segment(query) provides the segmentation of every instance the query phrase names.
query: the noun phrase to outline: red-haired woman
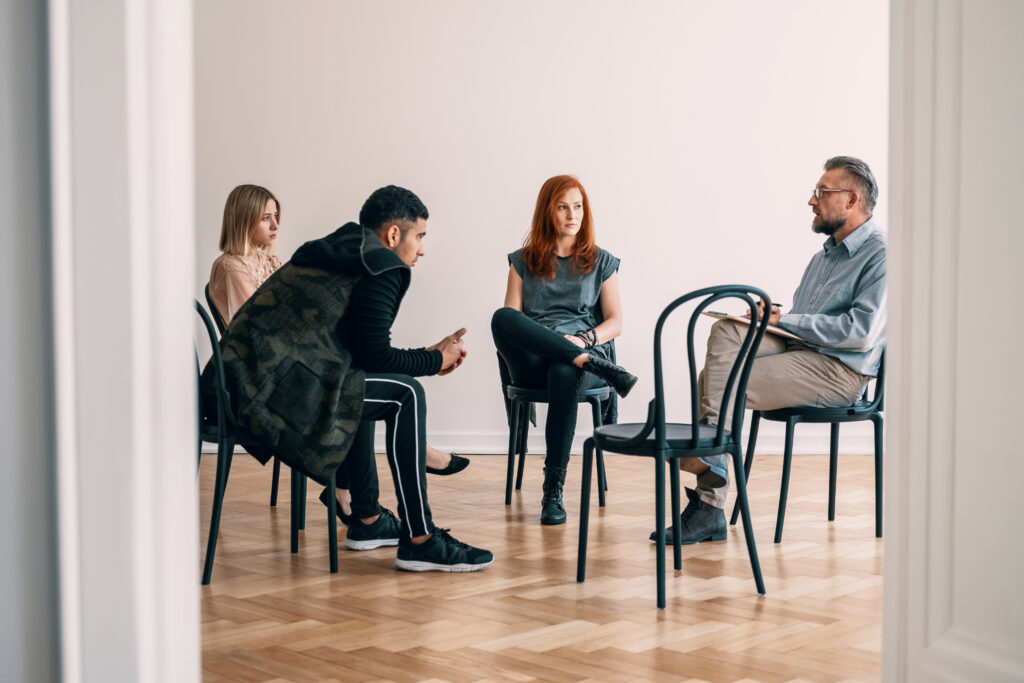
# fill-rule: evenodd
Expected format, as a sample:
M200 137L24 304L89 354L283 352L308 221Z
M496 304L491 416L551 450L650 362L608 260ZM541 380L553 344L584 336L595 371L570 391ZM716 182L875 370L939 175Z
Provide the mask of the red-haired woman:
M545 433L547 452L545 461L541 524L562 524L567 520L561 494L576 424L578 390L608 383L623 398L638 379L614 363L612 340L622 332L622 311L618 280L619 259L596 246L591 213L586 192L576 177L564 175L548 179L540 189L530 233L521 249L508 255L510 266L504 306L492 316L492 333L499 357L503 379L517 386L548 390L549 400Z

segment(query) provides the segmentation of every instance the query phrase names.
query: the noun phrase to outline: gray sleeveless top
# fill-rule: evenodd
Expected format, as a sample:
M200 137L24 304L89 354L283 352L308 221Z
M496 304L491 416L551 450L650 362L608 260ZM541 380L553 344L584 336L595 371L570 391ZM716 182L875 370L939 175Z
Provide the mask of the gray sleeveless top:
M602 283L618 270L620 259L600 248L594 269L581 277L572 270L570 257L556 257L557 268L554 280L545 280L529 272L518 250L508 255L509 262L523 280L523 311L529 318L561 334L573 334L594 328L604 320L599 303ZM614 357L610 342L596 347L607 360Z

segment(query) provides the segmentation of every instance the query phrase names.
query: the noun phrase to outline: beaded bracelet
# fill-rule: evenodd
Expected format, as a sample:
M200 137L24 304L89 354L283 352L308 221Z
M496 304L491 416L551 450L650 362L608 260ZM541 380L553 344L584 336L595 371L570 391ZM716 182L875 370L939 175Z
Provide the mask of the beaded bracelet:
M596 330L592 329L577 333L573 335L583 341L585 348L592 348L597 345L597 335Z

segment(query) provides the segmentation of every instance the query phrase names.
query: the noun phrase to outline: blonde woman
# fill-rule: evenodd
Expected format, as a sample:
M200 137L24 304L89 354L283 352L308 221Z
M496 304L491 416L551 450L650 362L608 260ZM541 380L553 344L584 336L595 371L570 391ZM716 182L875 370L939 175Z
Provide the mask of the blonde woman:
M281 261L273 252L278 235L281 207L276 197L268 189L255 185L240 185L231 191L225 204L219 246L223 253L213 262L209 280L210 297L225 328L237 311L275 270L281 266Z

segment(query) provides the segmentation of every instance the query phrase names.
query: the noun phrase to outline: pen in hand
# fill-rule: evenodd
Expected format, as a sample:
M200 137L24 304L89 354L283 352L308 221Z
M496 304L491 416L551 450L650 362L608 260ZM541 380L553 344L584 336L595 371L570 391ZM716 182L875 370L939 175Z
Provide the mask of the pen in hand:
M772 307L773 309L769 317L777 313L781 315L781 309L783 305L778 303L773 302ZM760 312L763 308L763 302L758 300L758 310L760 316ZM743 317L750 318L750 313L743 313Z

